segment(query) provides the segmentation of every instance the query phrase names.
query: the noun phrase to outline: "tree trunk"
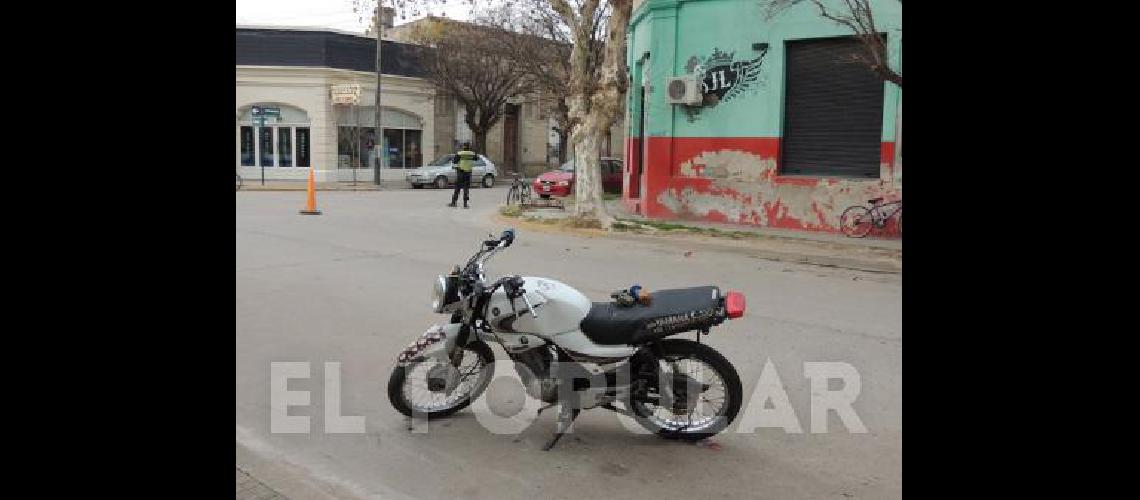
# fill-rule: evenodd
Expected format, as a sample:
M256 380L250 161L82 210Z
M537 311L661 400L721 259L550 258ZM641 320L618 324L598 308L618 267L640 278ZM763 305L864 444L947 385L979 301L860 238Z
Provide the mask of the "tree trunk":
M472 129L473 141L472 147L474 152L485 155L487 155L486 146L488 131L487 129Z
M578 122L571 135L575 151L576 171L575 175L576 207L575 212L578 217L596 219L604 229L610 229L613 219L607 212L602 197L602 186L599 157L600 153L600 140L609 129L621 108L621 101L627 86L625 71L626 35L632 8L631 0L609 0L612 15L607 22L608 30L602 67L597 83L588 81L591 77L586 68L588 41L592 36L579 26L575 33L575 46L572 51L572 71L571 88L576 92L569 101L570 116Z
M597 133L586 133L587 126L576 127L575 135L579 136L574 141L575 174L574 179L574 186L576 201L575 213L578 217L597 219L606 230L612 222L606 212L602 197L602 186L600 176L600 146Z

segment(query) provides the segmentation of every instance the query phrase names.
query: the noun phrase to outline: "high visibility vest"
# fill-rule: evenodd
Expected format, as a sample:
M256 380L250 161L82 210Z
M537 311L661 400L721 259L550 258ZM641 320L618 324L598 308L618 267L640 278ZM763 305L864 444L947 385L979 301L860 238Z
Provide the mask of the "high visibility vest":
M465 172L472 172L474 164L478 157L478 155L474 152L466 150L462 150L457 153L458 161L458 169Z

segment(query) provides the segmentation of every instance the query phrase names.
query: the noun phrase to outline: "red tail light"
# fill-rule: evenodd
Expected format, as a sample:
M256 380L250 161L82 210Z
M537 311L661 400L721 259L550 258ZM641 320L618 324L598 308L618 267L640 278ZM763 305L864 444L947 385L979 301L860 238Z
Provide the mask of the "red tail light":
M729 291L726 296L725 305L728 318L733 319L742 317L745 311L746 305L745 297L742 293L734 291Z

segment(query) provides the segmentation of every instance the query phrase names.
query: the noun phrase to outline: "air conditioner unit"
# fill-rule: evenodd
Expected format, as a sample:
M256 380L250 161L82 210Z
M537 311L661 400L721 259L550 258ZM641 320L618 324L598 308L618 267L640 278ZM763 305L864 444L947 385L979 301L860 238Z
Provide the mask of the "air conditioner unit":
M666 79L666 96L668 104L698 105L703 102L703 95L700 80L697 75L683 75L685 76L670 77Z

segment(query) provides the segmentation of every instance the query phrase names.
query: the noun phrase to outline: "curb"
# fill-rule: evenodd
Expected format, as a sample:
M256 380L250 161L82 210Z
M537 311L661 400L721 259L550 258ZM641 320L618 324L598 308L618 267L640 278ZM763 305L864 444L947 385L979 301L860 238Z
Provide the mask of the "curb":
M683 245L687 248L701 248L705 250L724 251L746 255L757 259L844 269L881 274L902 275L901 249L897 251L873 247L846 246L857 251L862 250L882 255L879 259L842 255L828 255L810 254L770 248L765 248L756 241L728 239L702 235L667 233L647 234L628 232L605 231L600 229L574 228L538 222L519 217L508 217L496 212L493 217L500 224L522 226L532 231L590 237L604 237L645 242L669 242ZM790 242L824 250L835 243L789 237L773 237L766 241L786 244Z

